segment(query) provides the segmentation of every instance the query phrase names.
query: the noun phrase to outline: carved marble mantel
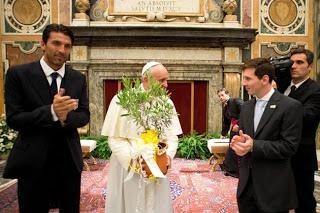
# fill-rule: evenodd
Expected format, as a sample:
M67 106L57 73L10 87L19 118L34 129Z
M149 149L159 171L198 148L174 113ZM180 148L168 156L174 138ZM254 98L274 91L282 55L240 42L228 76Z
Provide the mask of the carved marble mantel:
M217 26L208 25L202 24L204 25L187 26L175 25L170 26L160 25L115 25L93 26L88 27L86 26L78 26L80 27L72 26L71 28L75 35L75 45L98 46L104 45L105 46L157 46L168 47L172 46L179 47L204 47L208 48L219 47L238 47L242 49L252 43L255 39L255 35L257 34L256 29L246 28L225 28Z
M186 26L86 26L74 27L73 25L72 29L75 35L75 42L70 62L74 68L86 73L88 81L91 117L90 126L90 134L100 134L101 127L104 119L105 110L104 103L104 89L103 81L107 79L119 79L123 76L139 77L141 69L145 62L151 60L157 60L163 63L168 69L170 73L170 80L195 80L208 81L208 132L215 132L220 130L221 126L221 107L215 94L217 89L226 85L233 85L239 96L242 58L242 49L248 46L255 39L256 29L226 28L222 28ZM229 79L238 79L235 87L234 83L226 82Z

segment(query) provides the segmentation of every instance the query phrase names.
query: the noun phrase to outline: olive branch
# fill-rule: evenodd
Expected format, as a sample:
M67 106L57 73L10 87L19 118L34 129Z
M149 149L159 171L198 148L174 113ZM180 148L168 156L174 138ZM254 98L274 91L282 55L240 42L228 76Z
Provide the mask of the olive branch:
M169 91L159 85L159 82L155 80L148 74L149 90L144 90L141 85L141 81L137 79L133 81L128 78L122 78L123 85L123 89L119 92L117 96L119 101L118 103L121 107L127 111L127 113L121 116L131 116L137 125L143 127L145 131L149 130L154 129L158 132L160 137L164 134L164 129L169 127L171 124L171 120L172 116L176 115L173 104L171 104Z

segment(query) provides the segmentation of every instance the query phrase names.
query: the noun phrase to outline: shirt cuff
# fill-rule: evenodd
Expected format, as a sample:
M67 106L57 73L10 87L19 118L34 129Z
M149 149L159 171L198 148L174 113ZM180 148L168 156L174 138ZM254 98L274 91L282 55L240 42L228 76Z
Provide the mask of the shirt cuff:
M56 114L53 109L53 104L51 104L51 112L53 121L58 121L58 118Z

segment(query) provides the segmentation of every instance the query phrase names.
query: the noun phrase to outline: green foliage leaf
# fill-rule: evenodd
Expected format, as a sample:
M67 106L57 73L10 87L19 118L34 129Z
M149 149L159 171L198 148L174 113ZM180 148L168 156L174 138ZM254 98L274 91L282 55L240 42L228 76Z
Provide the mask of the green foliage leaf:
M94 140L97 142L97 146L96 147L91 153L92 156L101 159L109 159L111 155L112 152L108 144L108 138L104 136L81 136L81 139Z
M219 138L220 134L218 133L207 135L202 135L195 132L191 133L193 134L187 135L179 139L177 154L180 157L188 159L198 159L207 160L212 155L207 147L207 140L213 138Z
M192 134L188 135L185 136L179 139L178 149L177 152L177 156L180 157L188 159L198 159L207 160L211 155L207 147L207 140L213 138L219 138L220 134L218 133L203 135L193 132ZM112 152L108 144L108 138L104 136L82 136L81 139L95 140L97 141L97 145L96 149L91 152L92 156L93 156L100 159L109 159L110 157Z
M4 114L3 113L0 117L0 153L6 153L10 151L12 149L14 141L15 141L19 133L12 129L7 125L6 118Z

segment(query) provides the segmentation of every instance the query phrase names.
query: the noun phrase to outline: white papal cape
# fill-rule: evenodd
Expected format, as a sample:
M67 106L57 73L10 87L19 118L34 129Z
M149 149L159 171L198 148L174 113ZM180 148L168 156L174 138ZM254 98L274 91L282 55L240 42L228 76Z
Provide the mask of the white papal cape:
M117 104L118 100L117 96L114 96L109 106L102 129L101 134L109 137L108 140L109 145L112 151L108 176L106 207L105 212L112 213L168 213L172 212L172 206L169 186L169 182L167 178L160 178L158 183L154 182L145 182L138 174L134 174L132 178L126 181L125 180L128 174L128 168L132 155L130 141L135 138L139 138L139 133L141 133L143 129L139 129L130 116L120 116L128 113L121 106ZM182 131L178 117L174 116L172 119L172 123L170 128L166 129L164 136L168 142L167 154L173 159L177 150L178 142L178 135L182 134ZM173 101L169 100L172 105L173 105Z

